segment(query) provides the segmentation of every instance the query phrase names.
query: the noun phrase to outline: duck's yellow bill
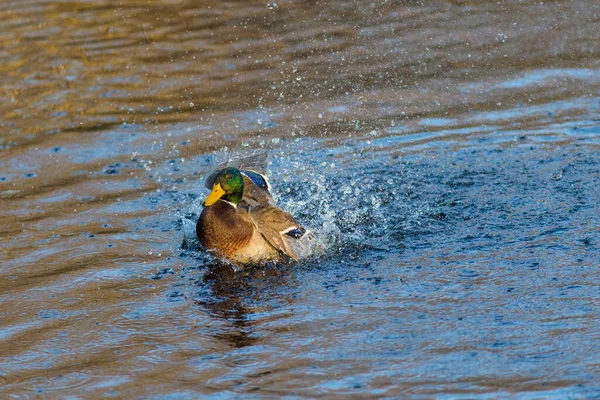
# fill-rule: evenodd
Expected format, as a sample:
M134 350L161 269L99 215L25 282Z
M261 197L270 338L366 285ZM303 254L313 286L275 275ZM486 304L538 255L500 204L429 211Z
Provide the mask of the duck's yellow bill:
M213 186L213 190L212 191L206 198L204 202L204 206L209 206L213 204L219 200L225 193L225 191L220 187L222 186L218 183Z

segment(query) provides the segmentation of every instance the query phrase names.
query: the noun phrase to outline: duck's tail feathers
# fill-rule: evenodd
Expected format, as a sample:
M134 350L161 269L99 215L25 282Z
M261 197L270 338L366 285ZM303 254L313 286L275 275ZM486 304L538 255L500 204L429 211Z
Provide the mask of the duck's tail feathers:
M290 248L295 255L295 259L300 260L304 260L315 257L322 253L323 249L321 245L318 241L315 235L311 231L307 230L299 237L294 237L290 239L286 240L288 248Z

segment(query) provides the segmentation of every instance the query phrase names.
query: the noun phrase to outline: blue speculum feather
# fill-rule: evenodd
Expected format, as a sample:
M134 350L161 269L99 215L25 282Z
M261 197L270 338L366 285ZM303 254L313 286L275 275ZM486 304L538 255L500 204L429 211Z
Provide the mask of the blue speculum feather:
M248 177L253 183L262 188L267 189L268 189L268 185L267 182L263 176L253 171L246 170L242 170L242 173Z

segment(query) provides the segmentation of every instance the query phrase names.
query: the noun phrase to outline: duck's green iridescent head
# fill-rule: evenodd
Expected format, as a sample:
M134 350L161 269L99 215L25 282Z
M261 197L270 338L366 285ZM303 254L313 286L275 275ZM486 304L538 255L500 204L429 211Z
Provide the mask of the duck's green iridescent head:
M237 168L228 167L219 172L215 179L211 193L207 197L204 202L204 206L209 206L215 203L220 199L225 200L237 205L241 202L244 188L243 176Z

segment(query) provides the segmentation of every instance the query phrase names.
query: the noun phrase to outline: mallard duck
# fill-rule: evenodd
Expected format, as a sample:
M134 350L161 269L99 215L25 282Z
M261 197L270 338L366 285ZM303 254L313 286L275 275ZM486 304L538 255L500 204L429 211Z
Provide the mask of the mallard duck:
M207 251L236 265L241 266L266 262L278 262L297 261L309 255L316 242L314 236L295 220L293 216L277 207L270 193L270 185L265 175L266 155L260 154L242 160L232 161L221 166L206 179L206 186L212 190L204 202L202 211L196 226L196 232L199 242Z

